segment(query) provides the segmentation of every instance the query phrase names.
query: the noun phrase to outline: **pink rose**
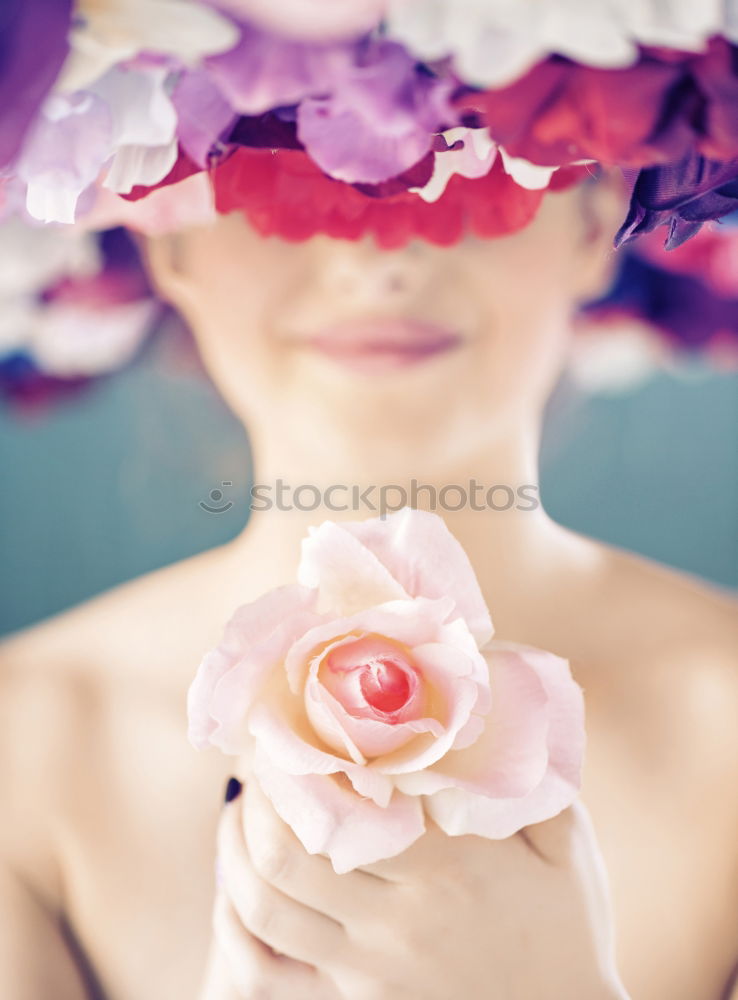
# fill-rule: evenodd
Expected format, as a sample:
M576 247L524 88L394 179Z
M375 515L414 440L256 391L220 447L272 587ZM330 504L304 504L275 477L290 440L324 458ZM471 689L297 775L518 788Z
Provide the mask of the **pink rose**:
M236 611L218 648L205 657L189 693L189 736L195 747L215 746L230 754L247 756L249 768L283 820L290 825L308 852L328 854L337 873L396 855L424 833L426 813L449 835L472 833L492 838L507 838L525 825L550 818L572 803L578 792L584 741L582 696L564 660L548 653L508 643L493 642L490 617L468 558L439 517L407 508L384 519L341 524L326 521L304 540L297 585L281 587Z

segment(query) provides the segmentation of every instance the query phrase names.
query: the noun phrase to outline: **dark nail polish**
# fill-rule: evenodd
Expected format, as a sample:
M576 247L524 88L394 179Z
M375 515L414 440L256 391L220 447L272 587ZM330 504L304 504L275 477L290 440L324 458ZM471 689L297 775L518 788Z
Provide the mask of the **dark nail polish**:
M225 805L231 802L239 796L242 790L242 783L232 776L228 781L225 792Z

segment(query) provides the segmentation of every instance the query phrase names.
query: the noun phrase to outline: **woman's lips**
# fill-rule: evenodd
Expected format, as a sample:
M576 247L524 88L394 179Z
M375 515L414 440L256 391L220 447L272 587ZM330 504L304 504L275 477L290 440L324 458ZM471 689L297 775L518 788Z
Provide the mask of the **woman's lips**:
M391 371L416 365L457 348L463 339L457 332L434 324L405 320L380 321L345 323L334 325L302 339L303 345L348 368L365 373Z

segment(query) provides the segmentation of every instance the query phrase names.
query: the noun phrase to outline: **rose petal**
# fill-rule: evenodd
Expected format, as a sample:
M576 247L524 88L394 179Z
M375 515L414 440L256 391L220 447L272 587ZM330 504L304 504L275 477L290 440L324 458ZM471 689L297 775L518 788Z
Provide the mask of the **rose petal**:
M443 733L443 726L434 718L421 718L394 724L390 724L370 718L357 718L349 714L341 704L317 681L310 680L306 688L306 701L309 718L319 733L330 746L334 745L330 738L330 733L335 733L336 737L356 748L363 758L374 758L391 753L405 745L419 734L430 733L437 738Z
M339 874L401 853L423 834L425 826L421 801L404 796L395 791L389 803L383 809L367 799L361 798L330 776L312 774L298 777L280 771L260 748L254 756L253 771L261 787L282 819L290 826L307 851L312 854L322 853L329 857L335 870Z
M393 725L420 716L423 710L424 696L422 683L413 661L412 653L401 644L382 636L369 634L361 637L347 636L327 647L311 664L311 672L325 689L355 718L369 718ZM381 710L367 700L366 673L372 663L379 661L391 662L398 678L402 681L402 693L403 703L388 711Z
M453 751L433 767L421 773L405 776L396 780L396 785L409 794L428 794L447 787L458 787L484 795L514 797L525 795L541 781L549 760L549 701L546 690L533 665L525 658L507 650L501 651L496 642L484 651L492 678L492 708L484 720L484 728L475 743L461 752Z
M354 763L362 765L367 764L367 758L346 730L340 723L337 715L328 703L329 695L315 677L309 676L305 688L305 707L308 719L318 737L327 746L340 754L347 754Z
M493 631L489 613L471 564L463 548L449 531L441 518L430 513L405 508L383 519L377 518L361 522L350 522L341 526L349 531L373 553L407 592L415 597L439 598L451 596L455 602L458 615L463 618L480 647L488 641Z
M274 765L286 773L294 775L320 774L324 775L344 773L359 794L371 799L383 807L389 802L393 789L392 781L371 766L362 765L324 750L313 744L316 737L298 702L279 697L272 700L271 704L265 701L255 706L249 716L248 727L258 746L262 748Z
M348 616L327 621L309 630L296 642L287 655L285 665L291 690L296 694L302 692L311 659L321 647L345 635L377 634L394 639L412 648L425 642L435 641L439 630L454 607L453 599L447 597L432 601L424 598L391 601Z
M579 792L584 744L584 709L582 692L571 677L567 662L552 654L506 643L496 645L494 660L497 671L501 674L500 664L506 662L509 667L522 658L535 672L548 698L548 765L541 779L528 793L521 796L495 798L471 792L462 786L444 788L425 798L427 812L448 835L475 834L496 839L508 837L527 825L551 818L569 806ZM474 746L474 752L484 742L481 738ZM523 776L526 768L522 765L519 773Z
M296 636L318 619L313 610L314 593L298 586L291 585L275 589L257 600L238 609L227 625L220 645L203 659L188 694L189 739L198 749L213 744L231 753L238 753L247 734L243 725L244 716L261 687L265 676L284 655Z
M317 528L310 528L308 537L303 540L301 560L298 571L298 580L304 586L317 589L319 594L318 605L321 610L330 610L338 616L347 616L387 601L408 599L410 595L406 591L374 554L342 526L327 520Z
M444 728L442 734L426 737L376 761L375 766L385 774L400 775L422 770L441 759L450 749L458 733L467 723L478 700L478 686L472 678L459 675L451 665L457 659L467 660L466 655L453 648L434 643L416 647L413 652L418 668L426 683L426 690L431 684L438 694L438 707L431 710L432 716L439 716Z

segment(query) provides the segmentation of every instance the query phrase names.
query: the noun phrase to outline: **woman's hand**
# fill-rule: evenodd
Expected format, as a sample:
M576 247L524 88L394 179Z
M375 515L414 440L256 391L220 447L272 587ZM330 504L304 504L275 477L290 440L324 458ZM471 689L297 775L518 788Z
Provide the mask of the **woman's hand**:
M626 997L614 967L611 920L604 870L588 816L581 805L504 841L491 841L473 836L449 838L431 822L424 836L400 857L338 876L326 858L308 855L254 782L224 812L218 841L222 884L216 907L216 939L238 993L248 1000L293 1000L447 1000L458 995L470 1000L606 1000Z

